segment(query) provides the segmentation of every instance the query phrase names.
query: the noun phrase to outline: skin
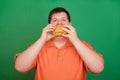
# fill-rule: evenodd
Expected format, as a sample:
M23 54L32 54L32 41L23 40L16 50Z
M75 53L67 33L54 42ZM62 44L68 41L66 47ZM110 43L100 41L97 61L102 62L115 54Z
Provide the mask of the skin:
M68 40L68 38L75 47L79 54L83 60L87 65L88 66L88 70L93 73L101 73L99 72L103 71L104 67L104 59L96 52L91 50L82 43L79 39L76 33L76 30L75 29L68 20L66 13L62 12L58 13L56 13L52 15L50 24L49 24L45 27L44 28L40 37L34 44L24 51L20 53L20 54L16 60L15 65L16 70L18 70L20 72L25 72L29 70L29 66L30 67L37 56L38 55L41 48L44 44L47 41L51 39L52 39L53 42L57 48L60 48L65 45L65 44ZM55 25L57 25L58 24L62 24L65 25L61 28L64 30L68 33L68 34L60 36L55 36L47 32L52 31L53 31L55 27Z

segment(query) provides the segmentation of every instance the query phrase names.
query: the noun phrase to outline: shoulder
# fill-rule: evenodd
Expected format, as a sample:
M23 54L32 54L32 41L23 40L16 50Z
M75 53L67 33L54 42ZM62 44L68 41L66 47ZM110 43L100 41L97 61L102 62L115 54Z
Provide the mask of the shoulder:
M46 41L47 42L43 45L44 49L46 47L52 47L53 45L53 44L52 40L50 40Z
M90 42L88 42L84 40L80 40L81 42L87 46L90 46L91 45Z

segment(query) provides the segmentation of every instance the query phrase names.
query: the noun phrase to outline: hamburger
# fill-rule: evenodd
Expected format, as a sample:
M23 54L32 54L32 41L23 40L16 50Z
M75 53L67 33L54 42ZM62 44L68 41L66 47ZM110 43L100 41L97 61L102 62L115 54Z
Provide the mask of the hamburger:
M63 26L64 25L56 25L55 28L54 32L53 30L53 35L64 35L68 33L61 29L63 27Z

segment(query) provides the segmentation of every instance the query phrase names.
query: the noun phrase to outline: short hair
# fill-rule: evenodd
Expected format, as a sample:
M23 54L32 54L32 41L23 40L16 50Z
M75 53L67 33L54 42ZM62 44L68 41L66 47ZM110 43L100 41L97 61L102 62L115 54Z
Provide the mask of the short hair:
M52 22L51 21L51 16L56 13L65 12L67 15L68 21L71 22L70 15L68 11L64 8L60 7L55 7L57 8L52 9L49 14L48 19L48 23Z

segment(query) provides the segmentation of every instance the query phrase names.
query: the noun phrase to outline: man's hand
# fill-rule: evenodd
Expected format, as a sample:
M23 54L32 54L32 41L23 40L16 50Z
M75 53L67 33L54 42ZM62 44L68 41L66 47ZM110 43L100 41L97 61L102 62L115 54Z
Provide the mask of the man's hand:
M73 42L77 40L78 40L78 39L75 28L71 25L63 25L65 26L61 28L69 34L63 35L64 36L69 38L71 42Z
M53 37L55 36L50 32L53 32L54 28L54 25L52 24L48 24L44 29L43 27L41 38L46 41L52 38Z

